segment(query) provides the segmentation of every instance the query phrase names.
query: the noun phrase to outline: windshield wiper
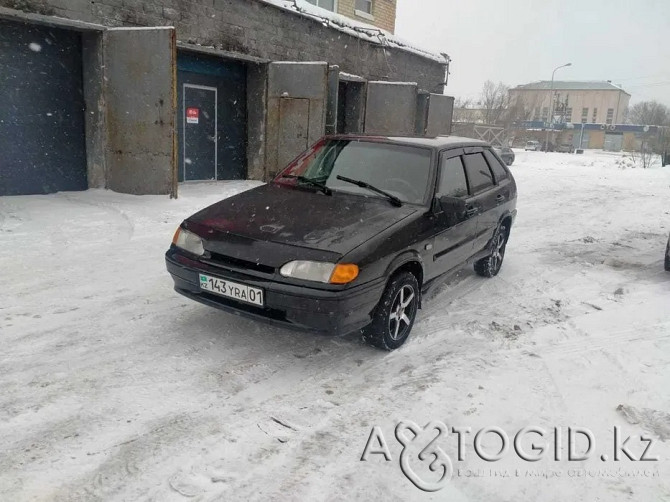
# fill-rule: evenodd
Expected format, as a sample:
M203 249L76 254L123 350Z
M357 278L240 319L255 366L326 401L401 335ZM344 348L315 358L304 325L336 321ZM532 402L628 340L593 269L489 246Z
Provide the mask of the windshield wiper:
M366 182L349 178L343 176L339 176L335 177L339 180L344 181L369 190L384 196L387 197L394 206L401 207L403 204L401 200L397 197Z
M281 178L292 179L309 184L317 188L321 191L326 195L332 195L332 190L324 184L315 180L302 176L298 176L286 174L281 176Z

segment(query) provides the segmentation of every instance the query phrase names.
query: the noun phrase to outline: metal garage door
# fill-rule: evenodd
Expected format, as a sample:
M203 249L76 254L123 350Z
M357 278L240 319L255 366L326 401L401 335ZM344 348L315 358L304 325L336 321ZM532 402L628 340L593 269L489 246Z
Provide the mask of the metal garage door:
M0 20L0 195L48 193L64 190L82 190L87 189L85 143L84 106L82 87L81 39L79 33L54 28Z
M617 132L619 133L609 133L609 132L605 134L603 150L616 152L621 151L623 142L623 133Z
M246 178L246 138L247 130L246 107L246 68L244 64L224 59L191 52L179 51L177 59L178 72L177 79L178 96L177 115L179 170L179 181L204 180L229 180Z

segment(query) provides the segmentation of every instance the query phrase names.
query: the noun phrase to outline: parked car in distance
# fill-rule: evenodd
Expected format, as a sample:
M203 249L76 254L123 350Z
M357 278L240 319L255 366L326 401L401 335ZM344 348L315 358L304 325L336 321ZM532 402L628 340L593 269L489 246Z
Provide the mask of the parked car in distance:
M670 235L668 241L666 248L664 263L664 267L666 271L670 271Z
M542 145L537 141L527 141L524 147L525 152L526 151L540 151L542 147Z
M511 166L515 159L515 155L511 148L504 146L494 147L494 150L507 166Z
M563 144L559 144L556 148L556 151L562 153L572 153L574 152L574 148L572 144L570 143L561 143Z
M166 265L173 278L176 291L203 304L277 324L339 336L361 330L367 341L388 351L399 347L407 340L426 291L448 273L471 263L479 276L496 277L501 267L516 211L517 188L513 176L487 143L467 138L451 137L424 138L347 136L325 137L297 158L271 182L219 202L187 218L177 230L166 256Z

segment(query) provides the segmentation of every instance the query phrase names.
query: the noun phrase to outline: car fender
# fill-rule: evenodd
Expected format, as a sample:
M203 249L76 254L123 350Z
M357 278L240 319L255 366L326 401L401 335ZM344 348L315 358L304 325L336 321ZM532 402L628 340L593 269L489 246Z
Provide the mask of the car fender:
M517 210L515 209L512 210L506 209L500 217L496 229L499 228L505 218L509 217L512 221L512 225L507 230L508 239L511 232L511 228L513 225L516 218Z
M385 275L387 283L394 272L407 263L412 262L418 262L421 267L424 280L425 278L426 269L422 256L415 250L406 250L401 253L392 260L386 270ZM419 308L421 308L422 298L421 290L423 289L423 283L419 289Z

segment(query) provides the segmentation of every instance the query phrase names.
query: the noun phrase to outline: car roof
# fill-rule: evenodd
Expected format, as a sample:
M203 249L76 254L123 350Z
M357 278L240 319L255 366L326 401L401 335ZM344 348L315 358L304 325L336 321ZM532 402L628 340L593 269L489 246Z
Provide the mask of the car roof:
M476 139L456 136L436 136L430 137L408 136L389 136L350 134L345 135L336 135L328 136L329 139L340 139L364 141L368 141L416 146L438 150L461 147L472 146L481 146L483 147L490 146L489 143Z

